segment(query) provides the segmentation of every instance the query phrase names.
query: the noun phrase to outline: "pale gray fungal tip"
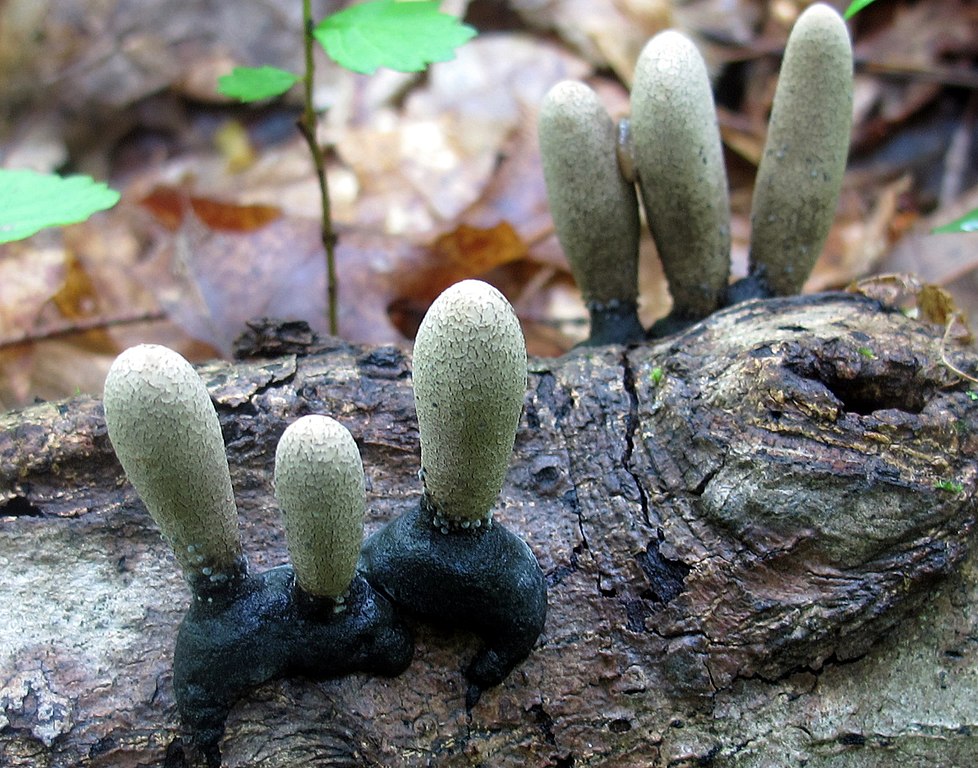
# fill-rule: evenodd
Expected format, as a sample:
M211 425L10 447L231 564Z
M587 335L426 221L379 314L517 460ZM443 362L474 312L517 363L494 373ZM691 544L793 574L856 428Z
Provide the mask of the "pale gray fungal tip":
M663 31L648 42L639 57L632 92L631 136L640 191L651 231L674 299L673 314L679 318L700 319L717 309L725 293L729 272L730 244L730 209L723 153L711 87L705 62L693 42L677 31Z
M354 575L362 541L365 504L365 487L362 463L355 440L347 429L329 416L303 416L286 429L276 449L274 477L275 494L284 517L287 545L299 585L310 594L335 600L345 593Z
M219 573L233 568L241 554L235 504L219 420L204 384L189 363L177 353L163 346L146 344L127 349L112 364L105 383L104 407L109 436L123 469L188 576L199 572L202 566Z
M414 385L420 432L425 495L437 518L444 518L450 524L490 522L491 511L502 486L512 451L526 387L527 367L525 344L518 319L508 301L494 288L478 280L465 280L447 289L432 305L419 328L414 349Z
M832 8L821 3L810 6L798 19L789 37L772 107L769 129L755 184L751 216L751 271L761 276L774 295L791 295L800 291L822 249L833 221L848 155L852 119L853 69L851 45L843 18Z
M632 182L623 176L617 147L618 129L593 91L581 82L564 81L554 86L543 99L539 121L539 138L548 197L557 235L585 301L607 302L614 299L635 303L637 297L638 246L640 227L637 198Z

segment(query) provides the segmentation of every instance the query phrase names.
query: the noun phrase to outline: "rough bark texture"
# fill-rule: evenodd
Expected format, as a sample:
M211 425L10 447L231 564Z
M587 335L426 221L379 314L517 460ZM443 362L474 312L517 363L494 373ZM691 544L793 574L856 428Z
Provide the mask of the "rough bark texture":
M467 711L462 673L474 650L474 639L419 627L415 659L406 673L396 679L283 680L265 684L237 704L230 717L222 751L227 766L950 766L978 765L978 559L970 551L978 475L978 404L940 362L940 334L862 297L827 295L744 304L716 314L687 332L653 345L587 349L556 360L534 360L513 461L495 514L529 543L548 578L550 610L545 631L527 662ZM173 559L113 458L98 401L82 398L0 415L0 764L14 766L181 766L194 759L182 743L171 686L171 649L190 595ZM306 413L329 413L354 432L367 474L368 531L417 503L419 451L408 356L395 349L312 344L298 332L292 344L276 340L280 356L201 368L220 413L237 495L245 550L255 571L285 562L284 539L270 487L275 444L288 423Z

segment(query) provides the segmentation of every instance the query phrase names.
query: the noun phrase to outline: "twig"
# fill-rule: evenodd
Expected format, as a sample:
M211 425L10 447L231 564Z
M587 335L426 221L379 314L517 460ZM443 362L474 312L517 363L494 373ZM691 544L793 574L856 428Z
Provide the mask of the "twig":
M308 145L312 156L321 192L322 240L326 255L327 277L327 303L330 334L338 335L337 285L335 255L337 237L332 227L331 208L323 153L317 139L317 117L313 104L314 65L313 50L313 21L311 7L311 0L303 0L303 13L305 68L303 81L304 89L304 111L297 125Z
M942 363L954 374L971 383L978 384L978 379L970 375L951 362L947 353L947 345L952 329L957 322L964 322L960 316L956 315L948 319L940 344L939 350Z
M40 330L34 329L17 334L0 337L0 349L11 347L23 344L49 340L65 336L121 326L157 321L166 319L167 315L162 312L155 311L132 315L126 315L111 317L96 317L73 321L69 324Z

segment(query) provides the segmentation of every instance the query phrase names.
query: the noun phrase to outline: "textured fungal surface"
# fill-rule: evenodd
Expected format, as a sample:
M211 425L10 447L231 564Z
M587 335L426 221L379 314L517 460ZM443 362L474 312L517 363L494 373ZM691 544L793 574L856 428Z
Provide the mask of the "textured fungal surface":
M809 7L797 20L788 41L773 103L767 140L757 176L752 206L751 269L774 295L788 295L799 292L822 249L834 216L848 153L852 118L852 51L845 23L835 10L821 3Z
M176 352L162 346L146 344L127 349L112 364L105 383L104 406L109 437L125 473L168 542L189 580L204 578L218 582L234 569L241 554L235 503L220 424L206 388L192 366Z
M414 350L414 387L420 433L423 480L428 503L445 519L466 525L488 519L503 482L512 451L526 387L527 370L525 344L519 323L511 306L496 289L478 280L465 280L447 289L432 305L419 327Z
M714 102L705 64L694 44L679 32L669 30L656 35L644 48L638 61L632 93L631 131L640 189L650 228L662 261L674 302L673 313L677 318L700 319L718 308L725 291L729 269L730 237L730 215L726 176Z
M616 127L594 92L582 83L565 81L553 86L542 103L539 120L540 145L549 201L558 238L586 301L604 303L615 301L636 303L637 298L637 276L639 228L638 205L633 183L627 182L620 171L616 148Z
M274 477L275 494L284 517L287 543L298 583L307 593L320 597L337 598L344 593L354 575L362 538L365 501L364 474L358 449L350 432L333 418L317 415L303 416L287 428L277 446Z

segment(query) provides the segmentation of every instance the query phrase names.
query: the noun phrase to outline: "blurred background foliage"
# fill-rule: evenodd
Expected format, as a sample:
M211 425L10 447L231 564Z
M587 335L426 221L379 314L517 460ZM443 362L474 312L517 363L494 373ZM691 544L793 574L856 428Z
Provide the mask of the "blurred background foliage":
M315 330L325 330L325 270L319 235L318 191L308 152L294 125L301 108L297 94L258 107L235 104L217 94L216 80L236 66L271 65L301 71L300 3L271 0L180 2L176 0L0 0L0 167L92 174L122 192L121 204L82 223L0 246L0 408L81 393L99 394L107 365L122 348L145 341L168 344L193 360L229 355L247 320L265 316L307 320ZM774 0L445 0L441 8L478 28L480 36L459 49L458 57L417 76L384 71L367 78L319 60L316 106L327 111L321 130L339 239L340 334L349 341L408 345L428 304L449 283L480 276L501 288L518 310L532 354L557 356L587 335L586 314L552 231L536 140L536 112L543 94L561 78L583 79L594 87L615 117L626 114L634 61L649 36L673 26L695 38L712 69L732 191L734 276L746 272L750 195L784 42L805 1ZM864 277L897 271L949 289L957 310L973 315L978 303L978 239L970 234L932 235L929 230L978 207L978 5L967 0L878 0L850 22L856 53L855 119L849 167L831 236L805 290L841 287ZM642 245L642 318L647 324L669 312L669 296L648 237ZM313 2L318 19L348 3Z

